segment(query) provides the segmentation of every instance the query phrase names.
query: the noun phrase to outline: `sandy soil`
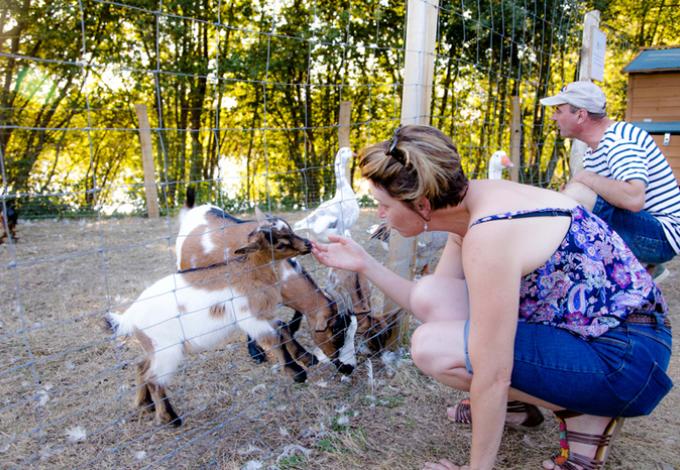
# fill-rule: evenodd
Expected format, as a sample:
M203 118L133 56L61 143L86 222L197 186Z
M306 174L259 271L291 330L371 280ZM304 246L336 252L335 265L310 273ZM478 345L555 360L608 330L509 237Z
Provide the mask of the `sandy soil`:
M101 328L101 318L108 309L122 308L154 281L174 271L174 239L177 229L175 218L20 222L17 246L0 245L0 460L3 468L204 468L415 469L425 460L445 457L464 463L469 450L470 429L447 422L444 409L462 396L423 376L413 365L406 350L385 357L362 354L357 372L345 380L323 364L311 370L308 383L294 384L270 364L252 364L240 337L219 350L192 356L180 371L170 392L175 407L185 418L186 424L178 429L153 425L150 415L133 410L134 366L140 353L136 345L115 341ZM650 417L629 419L612 450L607 468L628 469L680 469L680 392L676 387ZM539 468L540 462L558 448L557 424L550 417L541 429L530 432L506 431L497 467L504 469ZM680 322L680 260L668 264L672 274L662 285L674 324ZM373 210L364 210L353 234L379 256L386 256L377 244L367 242L366 229L377 221ZM322 286L326 272L308 256L302 261ZM680 378L677 334L669 373L677 384ZM300 331L301 342L312 345L305 331ZM284 214L291 222L301 215Z

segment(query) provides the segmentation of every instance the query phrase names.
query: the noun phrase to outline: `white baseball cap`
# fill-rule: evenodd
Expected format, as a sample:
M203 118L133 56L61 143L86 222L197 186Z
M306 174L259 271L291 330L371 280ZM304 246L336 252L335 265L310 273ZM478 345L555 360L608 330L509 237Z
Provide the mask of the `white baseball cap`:
M555 106L563 104L569 104L578 108L586 109L589 112L599 114L606 112L606 97L602 90L596 85L588 81L577 81L567 84L557 95L540 99L540 103L545 106Z

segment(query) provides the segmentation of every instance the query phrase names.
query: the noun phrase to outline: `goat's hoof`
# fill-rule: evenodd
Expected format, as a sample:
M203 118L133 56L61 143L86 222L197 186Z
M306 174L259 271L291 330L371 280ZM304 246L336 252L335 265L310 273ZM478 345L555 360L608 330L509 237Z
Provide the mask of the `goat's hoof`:
M157 416L154 422L157 426L171 425L174 427L180 427L183 423L183 422L182 418L178 417L171 417L159 418Z
M344 375L351 375L354 369L354 366L347 364L341 363L338 367L338 371Z
M156 409L155 410L155 405L152 401L151 403L141 403L137 405L137 407L141 413L155 413Z
M307 375L306 371L302 370L294 374L293 379L296 383L304 383L307 379Z
M265 354L260 354L252 356L251 356L253 360L256 364L261 364L267 362L267 358Z

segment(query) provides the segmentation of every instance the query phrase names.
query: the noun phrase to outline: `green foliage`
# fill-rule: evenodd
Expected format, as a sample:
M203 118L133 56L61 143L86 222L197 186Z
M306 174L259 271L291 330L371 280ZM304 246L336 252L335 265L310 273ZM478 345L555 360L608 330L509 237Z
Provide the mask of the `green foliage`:
M361 208L373 208L377 207L377 204L374 198L370 196L365 194L358 198L358 203Z
M316 447L321 451L330 453L337 452L338 448L337 443L333 439L329 438L322 438L317 442Z
M307 460L305 456L300 454L296 454L291 456L283 458L278 461L278 466L281 470L307 468Z
M92 211L111 206L144 212L143 178L135 103L147 105L161 208L165 211L181 206L187 182L201 182L201 201L214 200L231 212L247 211L257 202L282 211L314 206L334 193L333 160L338 145L336 127L340 100L352 100L352 145L356 150L368 143L387 138L399 121L403 78L406 2L394 0L319 2L243 0L216 3L181 0L164 1L160 12L156 1L138 0L128 5L84 0L81 4L63 1L30 3L8 2L2 6L0 46L7 54L0 58L0 154L4 167L3 191L30 198L34 214ZM680 33L680 9L662 2L594 0L589 6L575 0L446 1L440 4L432 103L432 123L454 137L470 178L485 177L489 155L499 148L509 149L512 96L520 98L522 128L520 177L524 182L557 188L568 176L568 152L537 99L556 90L576 76L583 13L591 5L601 9L603 28L609 34L605 87L614 117L624 116L626 77L619 71L641 47L676 43ZM371 199L362 197L361 207L373 207Z

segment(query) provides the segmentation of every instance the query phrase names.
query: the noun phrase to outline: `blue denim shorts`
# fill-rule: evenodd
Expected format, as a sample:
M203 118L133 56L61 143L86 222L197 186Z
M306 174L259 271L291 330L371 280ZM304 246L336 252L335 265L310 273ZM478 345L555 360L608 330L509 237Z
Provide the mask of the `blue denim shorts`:
M634 212L613 206L599 196L598 196L592 212L608 224L613 230L617 232L639 260L643 263L657 264L666 262L673 258L676 254L667 238L662 225L657 219L648 212L644 211Z
M512 387L528 394L572 411L601 416L620 416L629 417L649 414L674 385L666 373L671 355L671 331L662 325L623 323L598 338L587 340L567 330L553 326L533 323L519 322L514 346L514 362L511 383ZM468 342L469 322L465 324L465 354L468 371L472 373L468 355Z

